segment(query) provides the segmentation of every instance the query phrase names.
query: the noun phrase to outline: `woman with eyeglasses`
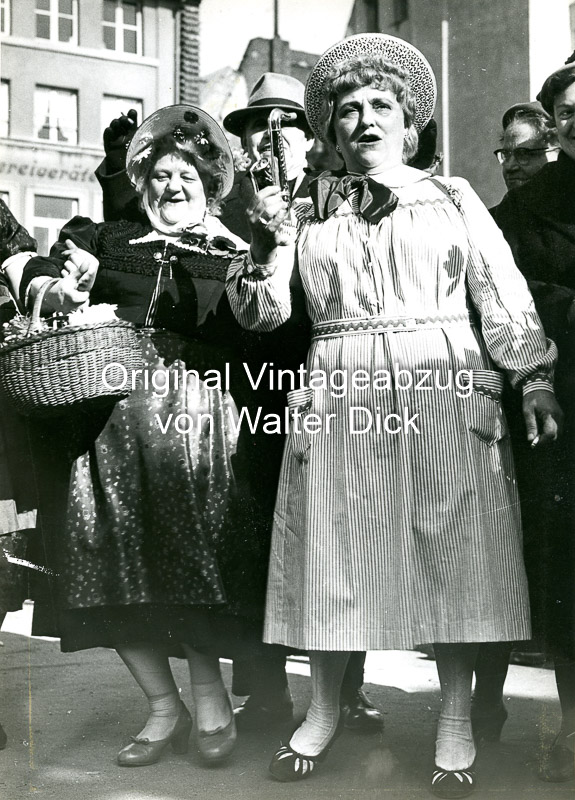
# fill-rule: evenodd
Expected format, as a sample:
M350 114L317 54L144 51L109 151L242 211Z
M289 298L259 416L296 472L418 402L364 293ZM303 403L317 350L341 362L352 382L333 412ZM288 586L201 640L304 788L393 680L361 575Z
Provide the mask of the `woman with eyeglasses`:
M522 511L527 561L537 565L537 574L530 581L535 630L542 629L545 635L543 645L554 658L556 679L562 715L562 724L544 765L542 777L553 782L575 779L575 499L572 456L575 439L575 385L573 381L575 356L575 201L575 53L569 61L547 78L538 97L545 111L552 116L556 126L560 150L557 160L544 166L532 179L510 191L493 213L513 251L516 262L528 281L547 334L557 343L559 354L555 383L558 400L565 412L565 433L562 441L550 453L526 451L518 440L515 447L519 487L523 497ZM501 707L492 711L503 718Z
M494 153L502 167L503 177L508 190L521 185L534 176L546 163L557 160L559 147L554 120L543 108L539 102L515 104L503 114L502 125L501 146Z

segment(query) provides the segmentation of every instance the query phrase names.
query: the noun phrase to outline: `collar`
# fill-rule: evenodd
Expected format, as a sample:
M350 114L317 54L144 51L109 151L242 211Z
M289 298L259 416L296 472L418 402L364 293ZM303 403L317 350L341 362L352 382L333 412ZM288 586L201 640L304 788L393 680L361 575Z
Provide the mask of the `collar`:
M370 174L369 177L374 181L382 184L392 189L399 188L413 184L426 179L429 177L429 173L409 166L404 164L401 164L390 168L380 173Z

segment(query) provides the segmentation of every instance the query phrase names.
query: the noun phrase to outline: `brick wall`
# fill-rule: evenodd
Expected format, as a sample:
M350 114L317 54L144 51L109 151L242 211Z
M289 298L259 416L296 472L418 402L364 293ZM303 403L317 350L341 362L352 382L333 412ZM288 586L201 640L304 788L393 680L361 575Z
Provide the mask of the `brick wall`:
M200 72L199 57L200 28L199 9L201 0L186 0L181 12L180 27L180 61L179 84L179 102L184 103L197 104L199 100L199 76Z

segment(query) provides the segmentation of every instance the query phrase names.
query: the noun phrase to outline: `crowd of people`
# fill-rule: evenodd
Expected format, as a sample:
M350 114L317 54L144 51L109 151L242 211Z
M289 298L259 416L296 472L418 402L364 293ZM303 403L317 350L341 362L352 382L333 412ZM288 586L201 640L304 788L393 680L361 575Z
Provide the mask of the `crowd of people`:
M284 663L289 653L306 653L311 668L311 701L306 717L274 754L268 770L279 781L300 781L313 775L342 729L381 732L384 718L362 689L365 652L433 644L442 698L430 787L438 797L465 797L476 788L476 750L483 739L498 740L507 716L502 693L513 644L532 639L553 658L563 722L540 777L554 782L574 779L575 709L572 372L574 305L575 64L566 64L547 78L537 102L518 103L504 113L498 158L508 192L489 212L465 180L435 175L435 74L421 52L403 40L382 34L361 34L344 40L323 53L304 86L293 77L268 72L255 84L246 107L227 114L222 127L240 138L246 159L238 171L223 128L199 107L179 105L158 110L138 126L134 111L112 122L104 133L106 157L96 173L103 190L105 223L77 216L64 226L48 257L36 255L34 242L3 206L0 309L5 319L38 303L46 316L106 302L136 327L146 372L163 372L166 390L158 394L142 378L128 396L110 405L73 408L65 416L66 439L39 420L2 425L4 459L10 465L19 426L26 425L32 453L17 475L35 474L36 494L3 480L2 535L44 568L29 580L8 561L0 562L0 612L13 611L28 593L35 599L34 633L59 636L63 652L102 646L115 649L146 696L149 714L143 727L117 755L120 767L153 765L167 747L186 753L192 729L201 759L210 765L228 759L243 728L291 724L293 707ZM269 113L281 108L287 189L271 177ZM289 392L249 382L269 366L308 377ZM290 432L239 425L245 411L281 417L290 408ZM181 700L168 658L188 659L193 714ZM248 698L234 710L220 673L220 657L233 659L233 693ZM331 168L312 174L307 159L315 141L322 142ZM314 376L346 376L345 391L333 392ZM185 432L161 422L179 413L193 421Z

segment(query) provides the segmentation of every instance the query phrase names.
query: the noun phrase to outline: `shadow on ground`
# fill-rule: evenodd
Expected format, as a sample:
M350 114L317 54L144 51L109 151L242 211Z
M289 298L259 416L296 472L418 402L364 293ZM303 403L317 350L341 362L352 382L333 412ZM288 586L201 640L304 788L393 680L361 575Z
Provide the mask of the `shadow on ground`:
M101 649L63 655L56 643L3 632L0 662L2 670L1 721L10 737L7 749L0 753L0 797L6 800L34 797L67 800L266 800L293 798L317 800L413 800L432 797L427 787L432 766L432 742L440 702L437 690L408 692L396 688L371 685L367 687L372 701L385 711L386 727L383 734L367 736L344 732L313 779L297 785L277 783L267 776L268 763L283 731L257 731L241 735L236 752L226 765L210 769L200 765L193 746L185 757L167 751L156 766L132 769L119 768L114 756L142 726L146 716L145 699L114 652ZM536 772L558 722L557 704L512 696L508 702L509 718L500 744L483 747L478 756L479 787L474 796L477 800L574 799L574 784L546 784L539 781ZM298 675L289 675L297 713L303 716L309 697L309 679ZM173 660L174 671L185 701L189 696L186 664ZM230 665L223 665L227 682L231 677Z

